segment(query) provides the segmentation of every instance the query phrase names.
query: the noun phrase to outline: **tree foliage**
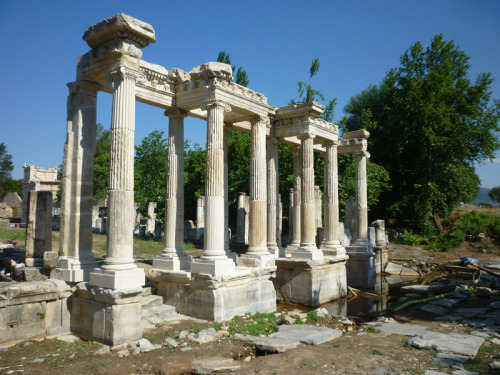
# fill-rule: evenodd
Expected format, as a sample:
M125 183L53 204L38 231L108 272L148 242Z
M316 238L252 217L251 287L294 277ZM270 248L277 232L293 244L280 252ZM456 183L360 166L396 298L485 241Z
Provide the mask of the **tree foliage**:
M498 101L491 102L490 86L493 80L489 74L480 74L473 83L468 79L469 57L451 41L445 41L443 35L436 35L425 50L420 42L415 43L400 57L401 66L390 70L378 86L371 86L351 99L344 109L348 114L343 123L347 131L364 128L370 131L369 145L372 161L383 166L389 171L393 187L391 192L383 195L381 203L389 213L400 219L410 219L416 227L423 229L430 218L434 218L437 226L440 218L447 217L454 206L459 202L475 196L480 182L474 170L474 165L493 156L494 152L500 145L495 133L499 128L500 105Z
M108 189L109 179L110 155L110 130L105 130L100 122L97 126L97 130L96 151L94 157L93 187L93 200L94 204L106 198Z
M135 149L134 173L135 183L135 202L140 204L140 209L143 214L147 213L147 207L150 202L157 202L157 211L159 220L164 217L166 186L166 181L168 150L167 139L163 138L164 132L155 130L148 134Z
M498 202L500 203L500 186L495 186L497 187L493 187L488 193L488 195L493 201Z
M0 186L4 186L5 182L10 179L11 179L11 173L14 168L14 166L12 160L12 155L8 154L7 152L7 148L4 143L0 143Z
M236 72L235 80L235 84L236 83L245 87L247 87L249 83L248 75L246 71L242 67L238 67L236 71L236 67L231 65L231 63L230 54L225 52L226 51L220 51L218 55L217 62L221 62L230 65L233 71L233 73Z

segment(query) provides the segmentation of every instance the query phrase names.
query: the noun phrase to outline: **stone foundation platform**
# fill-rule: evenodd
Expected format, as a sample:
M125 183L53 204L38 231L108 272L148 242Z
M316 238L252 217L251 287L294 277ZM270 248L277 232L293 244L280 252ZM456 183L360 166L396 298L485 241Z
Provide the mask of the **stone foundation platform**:
M303 260L284 258L276 259L277 270L276 277L273 282L277 293L284 301L294 303L311 306L316 306L346 296L347 292L346 265L347 256L339 257L324 257L320 260Z
M148 276L158 288L158 294L163 296L165 304L174 306L184 314L192 317L214 321L226 321L237 315L243 315L248 312L252 313L261 312L271 312L276 310L276 293L270 278L274 276L276 267L262 269L243 267L236 267L235 272L214 276L207 274L193 274L189 272L154 269L149 270Z
M347 273L347 282L349 286L366 289L373 288L375 280L376 271L376 261L375 254L369 246L364 247L354 246L347 246L346 251L349 258L346 265Z
M72 298L71 309L71 331L77 335L87 340L97 341L107 345L113 346L132 341L136 341L142 338L141 317L141 310L142 288L138 287L114 290L97 287L91 287L87 282L77 284L75 293Z

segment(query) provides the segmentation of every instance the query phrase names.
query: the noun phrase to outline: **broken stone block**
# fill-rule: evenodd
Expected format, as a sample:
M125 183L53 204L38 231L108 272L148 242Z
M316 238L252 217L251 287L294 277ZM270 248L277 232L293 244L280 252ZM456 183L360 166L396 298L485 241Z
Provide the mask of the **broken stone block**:
M43 255L43 267L51 269L57 268L58 264L59 254L57 251L46 251Z

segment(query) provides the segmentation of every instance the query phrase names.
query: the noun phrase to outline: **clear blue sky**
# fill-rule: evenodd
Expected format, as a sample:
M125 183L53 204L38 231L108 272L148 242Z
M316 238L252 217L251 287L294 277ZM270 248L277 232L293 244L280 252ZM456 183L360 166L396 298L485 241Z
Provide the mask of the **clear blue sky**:
M87 27L114 14L122 12L154 25L157 41L143 50L143 60L170 68L177 67L188 71L204 62L215 61L220 50L230 52L233 64L247 69L250 82L249 87L267 96L269 104L276 106L286 105L290 99L297 97L297 80L307 80L310 62L318 57L321 64L319 75L314 78L314 86L328 98L338 97L337 118L342 118L343 109L349 98L372 84L378 84L389 69L398 66L400 56L413 42L420 41L427 45L434 34L443 33L447 40L454 40L470 57L472 80L481 72L491 72L495 80L492 89L494 98L500 98L500 0L467 1L463 0L375 1L219 1L26 1L2 0L0 4L0 44L2 48L0 66L2 73L0 96L0 142L4 142L15 163L14 178L22 178L24 162L46 168L61 165L65 138L67 88L65 83L75 80L76 57L90 50L81 37ZM138 103L136 113L136 145L152 130L167 130L167 121L161 110ZM477 170L484 188L500 185L500 151L493 163L487 162ZM205 123L194 119L187 122L185 136L193 142L204 144L206 135ZM100 92L98 102L98 122L109 128L111 114L111 95Z

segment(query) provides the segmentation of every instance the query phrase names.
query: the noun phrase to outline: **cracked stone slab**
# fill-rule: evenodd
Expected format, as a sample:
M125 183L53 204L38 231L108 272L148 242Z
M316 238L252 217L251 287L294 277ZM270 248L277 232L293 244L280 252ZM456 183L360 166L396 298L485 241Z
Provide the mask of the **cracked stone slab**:
M488 310L488 308L457 308L454 312L454 313L462 315L469 317L474 317L480 314L483 314L487 312Z
M447 313L449 309L438 305L432 304L425 304L418 309L432 314L439 315L443 315Z
M240 341L250 341L254 344L256 348L266 353L282 353L290 349L296 348L299 342L270 337L251 336L236 334L234 338Z
M241 367L238 362L231 358L220 358L216 357L214 358L210 358L199 360L193 361L193 364L196 368L197 373L204 374L208 374L216 372L228 371L232 371L240 369Z
M457 364L462 364L466 362L470 358L467 356L451 353L438 353L431 363L431 364L444 366L448 367L449 366L453 366Z
M437 350L441 352L447 352L465 355L471 357L475 357L479 348L485 340L484 338L476 336L453 333L446 334L437 332L427 331L414 336L407 342L411 345L420 349L428 347L436 347Z
M393 334L405 336L412 336L426 332L426 327L417 325L397 323L395 322L389 322L387 323L382 323L378 328L386 335L391 335Z
M303 324L305 325L284 325L279 327L277 332L271 335L272 338L277 338L312 345L317 345L337 338L342 336L342 331L329 328Z

